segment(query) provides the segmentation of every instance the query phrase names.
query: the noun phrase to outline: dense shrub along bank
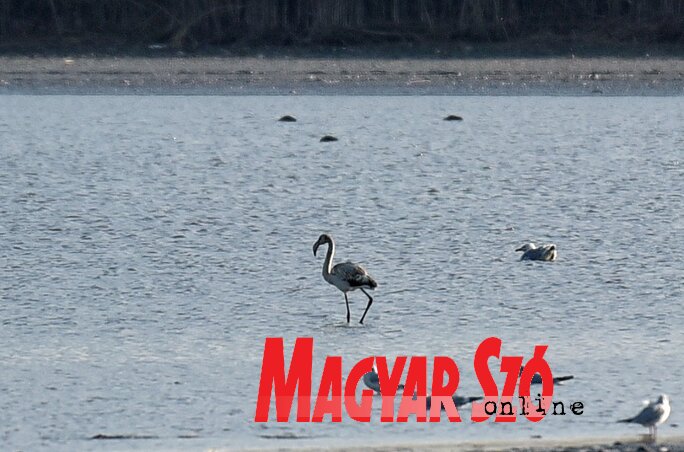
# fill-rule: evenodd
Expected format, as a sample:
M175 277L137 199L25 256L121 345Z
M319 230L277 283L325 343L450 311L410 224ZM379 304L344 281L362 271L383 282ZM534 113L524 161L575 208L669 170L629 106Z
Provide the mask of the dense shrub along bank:
M88 37L100 40L114 37L132 42L167 43L175 47L203 45L223 45L239 42L279 44L357 44L423 40L510 41L537 36L558 36L576 39L588 36L619 42L684 42L684 0L345 0L0 0L0 41L28 39L51 39L64 40Z

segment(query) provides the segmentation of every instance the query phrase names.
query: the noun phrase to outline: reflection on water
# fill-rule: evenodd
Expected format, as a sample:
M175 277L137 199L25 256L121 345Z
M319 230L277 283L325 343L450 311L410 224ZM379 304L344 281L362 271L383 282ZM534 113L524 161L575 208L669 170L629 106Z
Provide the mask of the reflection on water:
M0 442L12 449L168 448L378 443L637 434L640 428L613 422L636 412L641 399L668 392L673 400L672 425L684 422L676 402L684 399L682 276L684 189L683 98L327 97L3 97L0 103L1 275L0 382ZM577 377L554 391L557 400L584 402L585 415L510 424L380 424L378 398L371 427L345 419L341 424L253 424L264 337L283 335L289 348L300 335L315 337L314 381L319 377L325 355L343 355L345 371L366 355L450 355L460 365L462 395L480 393L471 365L477 344L492 334L503 338L504 354L530 357L535 343L550 344L546 356L555 372ZM322 231L335 235L338 262L348 259L363 264L380 283L365 325L345 324L344 296L321 278L322 258L312 257L311 246ZM515 248L528 241L557 243L559 257L555 263L520 262ZM356 291L350 297L353 319L365 309L366 296ZM298 117L296 124L276 121L284 113ZM324 133L339 137L338 143L319 143ZM451 113L464 116L462 123L441 120ZM680 432L664 425L662 435Z

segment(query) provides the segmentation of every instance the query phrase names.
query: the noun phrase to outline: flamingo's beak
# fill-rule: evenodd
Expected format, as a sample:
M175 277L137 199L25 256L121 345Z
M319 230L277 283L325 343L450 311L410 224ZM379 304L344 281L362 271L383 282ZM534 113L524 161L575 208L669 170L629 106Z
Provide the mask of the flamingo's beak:
M317 242L313 245L313 252L314 256L316 256L317 250L320 244L321 243Z

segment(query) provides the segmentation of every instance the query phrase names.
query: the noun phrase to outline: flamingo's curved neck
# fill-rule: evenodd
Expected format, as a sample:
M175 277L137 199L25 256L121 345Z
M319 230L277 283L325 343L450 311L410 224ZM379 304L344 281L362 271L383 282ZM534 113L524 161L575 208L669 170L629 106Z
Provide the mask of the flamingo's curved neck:
M323 267L322 274L325 280L329 279L332 268L332 259L334 255L335 251L335 243L331 240L327 240L328 248L326 256Z

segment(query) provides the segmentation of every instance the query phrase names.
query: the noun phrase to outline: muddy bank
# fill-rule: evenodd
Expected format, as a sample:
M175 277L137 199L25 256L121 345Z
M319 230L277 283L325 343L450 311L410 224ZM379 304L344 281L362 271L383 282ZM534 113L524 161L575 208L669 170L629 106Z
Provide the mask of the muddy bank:
M26 93L49 94L73 93L86 94L369 94L548 95L684 95L684 57L660 57L620 58L607 57L491 58L398 58L388 59L348 57L340 58L257 56L244 57L206 56L113 57L79 56L0 56L0 93Z

